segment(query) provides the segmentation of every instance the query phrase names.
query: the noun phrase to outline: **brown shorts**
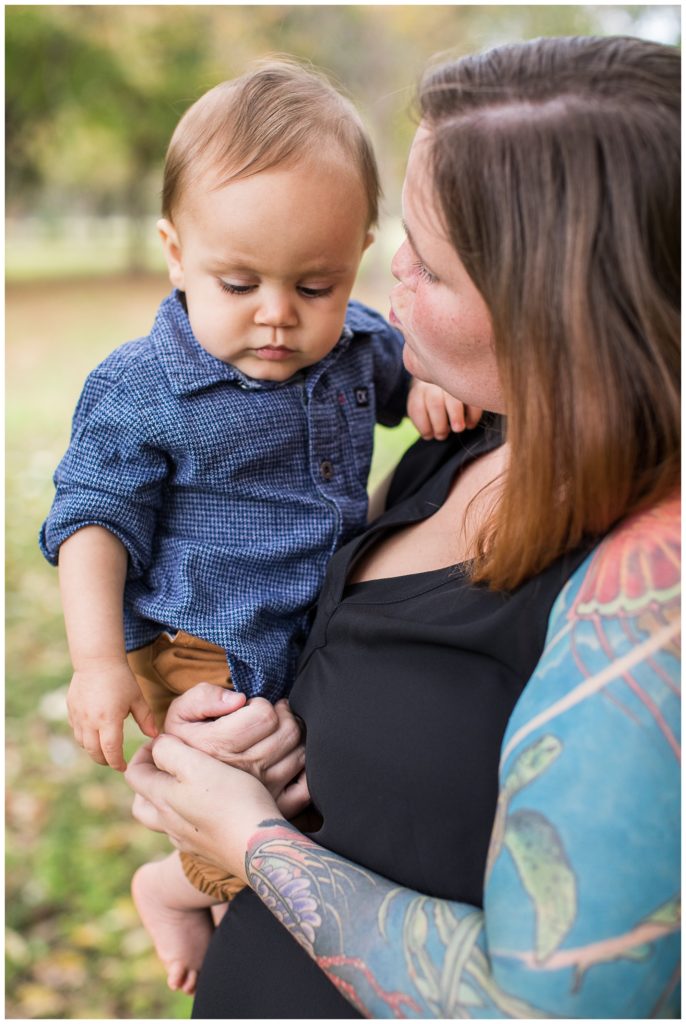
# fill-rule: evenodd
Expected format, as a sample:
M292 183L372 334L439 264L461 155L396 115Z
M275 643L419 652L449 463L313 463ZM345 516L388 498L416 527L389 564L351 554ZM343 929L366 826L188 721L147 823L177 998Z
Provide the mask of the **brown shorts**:
M167 711L173 699L203 681L232 689L230 671L223 648L179 630L175 636L165 633L160 634L151 644L128 653L128 661L146 700L154 714L157 727L162 730ZM181 860L185 874L195 887L220 902L230 900L245 884L234 876L228 876L220 869L202 858L182 853Z

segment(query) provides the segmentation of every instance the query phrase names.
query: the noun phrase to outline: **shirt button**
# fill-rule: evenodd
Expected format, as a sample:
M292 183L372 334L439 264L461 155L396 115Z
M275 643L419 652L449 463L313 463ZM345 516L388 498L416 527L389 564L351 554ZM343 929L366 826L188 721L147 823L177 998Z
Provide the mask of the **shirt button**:
M329 460L323 460L320 464L320 474L322 478L326 481L332 480L333 474L333 463Z

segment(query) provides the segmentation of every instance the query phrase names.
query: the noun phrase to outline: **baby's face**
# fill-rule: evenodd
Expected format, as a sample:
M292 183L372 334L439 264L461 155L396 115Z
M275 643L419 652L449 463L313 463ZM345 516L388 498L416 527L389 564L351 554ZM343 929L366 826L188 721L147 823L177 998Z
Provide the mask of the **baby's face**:
M166 220L159 224L173 285L185 292L190 322L198 342L214 356L259 380L283 381L329 354L340 337L350 294L364 248L368 245L366 196L357 175L341 161L312 159L307 163L265 171L218 188L204 181L185 197L172 225Z

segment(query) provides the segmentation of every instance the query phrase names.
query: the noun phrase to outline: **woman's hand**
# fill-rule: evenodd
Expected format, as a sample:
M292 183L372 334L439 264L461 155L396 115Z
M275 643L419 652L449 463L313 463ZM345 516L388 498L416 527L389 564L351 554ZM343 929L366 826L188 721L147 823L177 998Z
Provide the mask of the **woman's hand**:
M246 699L245 695L203 682L177 698L170 706L165 723L165 732L181 739L186 744L232 766L249 773L261 781L276 801L282 814L291 818L310 803L304 771L305 753L300 726L285 699L273 705L263 698Z
M189 747L176 737L164 735L137 751L125 773L125 778L136 794L133 806L134 817L149 829L166 833L179 850L202 856L247 882L244 861L248 841L262 821L280 818L277 806L265 787L252 775L222 763L207 754Z

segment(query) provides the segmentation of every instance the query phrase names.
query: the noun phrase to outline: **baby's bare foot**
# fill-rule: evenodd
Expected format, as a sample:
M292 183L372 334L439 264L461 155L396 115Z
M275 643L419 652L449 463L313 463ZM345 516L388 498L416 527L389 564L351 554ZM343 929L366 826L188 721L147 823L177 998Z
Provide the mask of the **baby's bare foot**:
M176 855L174 854L162 861L145 864L135 874L132 880L132 896L143 923L153 940L157 954L167 970L167 982L170 989L179 990L191 995L195 992L198 974L214 928L208 904L203 905L205 898L187 881Z

